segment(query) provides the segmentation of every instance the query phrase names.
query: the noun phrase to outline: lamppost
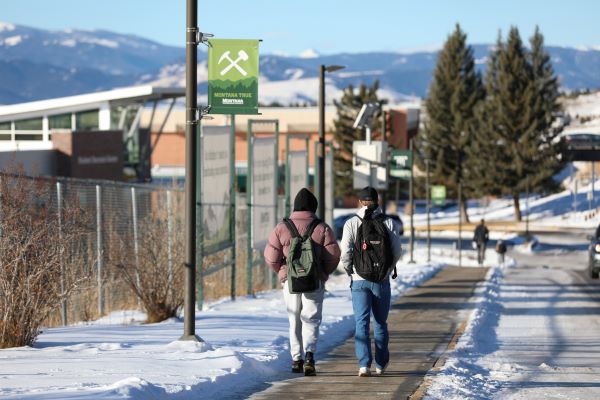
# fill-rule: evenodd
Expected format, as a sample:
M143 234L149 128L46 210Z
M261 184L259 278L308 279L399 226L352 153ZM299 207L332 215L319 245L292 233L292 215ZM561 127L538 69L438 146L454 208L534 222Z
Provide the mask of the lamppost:
M345 66L335 65L326 66L320 64L319 85L319 131L318 162L319 177L318 178L318 217L325 220L325 72L333 72L345 68Z

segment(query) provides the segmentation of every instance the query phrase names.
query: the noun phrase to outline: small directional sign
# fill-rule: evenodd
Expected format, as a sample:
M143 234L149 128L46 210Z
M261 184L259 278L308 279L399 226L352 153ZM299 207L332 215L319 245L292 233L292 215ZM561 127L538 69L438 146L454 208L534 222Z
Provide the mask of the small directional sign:
M408 180L410 179L412 171L412 152L409 150L392 150L391 153L390 176L401 179Z
M447 192L446 191L446 187L443 185L432 185L431 188L431 196L432 204L435 206L441 206L445 204Z

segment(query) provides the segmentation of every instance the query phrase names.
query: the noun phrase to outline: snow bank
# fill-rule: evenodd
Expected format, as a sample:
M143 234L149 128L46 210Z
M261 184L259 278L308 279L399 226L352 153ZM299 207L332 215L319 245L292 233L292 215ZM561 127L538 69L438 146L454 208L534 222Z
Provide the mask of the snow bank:
M476 363L480 358L497 350L498 342L496 331L502 310L502 306L499 301L501 283L504 275L501 267L498 266L489 270L486 280L476 292L480 294L481 299L470 317L465 331L459 340L454 350L440 371L429 376L433 381L427 392L427 399L489 399L498 388L498 384L490 375L490 371ZM513 265L515 260L508 260L508 265ZM508 365L501 368L514 368Z

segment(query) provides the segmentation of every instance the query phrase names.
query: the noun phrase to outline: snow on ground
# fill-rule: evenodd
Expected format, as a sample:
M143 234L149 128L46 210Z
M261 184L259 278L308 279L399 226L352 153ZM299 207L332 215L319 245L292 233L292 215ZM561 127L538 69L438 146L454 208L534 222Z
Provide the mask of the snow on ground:
M512 252L518 262L503 268L491 268L487 280L477 292L479 299L466 330L441 371L429 374L433 381L427 392L427 399L597 399L600 392L600 341L597 336L600 325L600 284L586 280L586 251L539 251L521 246L520 252Z
M580 184L575 191L575 186L568 179L564 182L569 188L558 193L543 197L532 193L527 199L524 195L520 200L520 206L524 221L527 214L531 224L536 226L557 227L595 228L600 222L600 213L598 209L600 205L600 182L596 180L593 193L595 198L591 199L592 183ZM467 210L471 222L478 222L482 217L487 221L514 221L514 211L512 198L500 198L491 200L489 204L476 200L469 200ZM458 220L458 210L456 206L450 206L443 209L433 207L430 216L431 224L456 224ZM427 219L426 211L423 203L419 202L413 219L415 226L425 226ZM334 209L334 218L347 214L355 214L358 209L349 208L344 209ZM403 213L403 210L399 209L399 214L403 222L406 233L410 224L410 216Z
M196 315L196 333L206 341L202 343L176 341L183 334L183 321L175 319L156 324L140 324L144 314L133 311L115 313L91 324L81 324L60 328L45 329L33 347L25 347L0 350L0 398L7 399L149 399L168 398L183 399L240 398L272 381L291 377L288 335L288 322L281 290L261 292L254 297L239 298L235 301L221 300L209 305ZM328 282L317 359L352 335L354 327L348 276L341 274L332 277ZM398 278L393 281L392 288L395 297L428 279L444 266L441 262L425 263L422 252L418 252L416 264L408 264L406 258L398 264Z

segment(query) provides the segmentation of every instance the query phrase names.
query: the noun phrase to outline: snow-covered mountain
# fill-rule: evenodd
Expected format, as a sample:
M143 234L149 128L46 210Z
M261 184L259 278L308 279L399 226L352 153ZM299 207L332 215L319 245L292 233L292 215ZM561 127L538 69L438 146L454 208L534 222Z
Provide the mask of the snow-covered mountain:
M114 87L146 83L181 86L185 84L184 47L166 46L140 37L98 30L72 30L50 31L0 22L0 105L108 89ZM370 84L376 79L380 81L381 96L393 101L401 101L414 96L422 97L426 94L436 61L436 50L406 53L392 52L322 55L312 48L295 57L262 53L260 63L261 83L259 91L261 104L315 103L317 98L319 65L337 64L346 66L345 70L328 75L327 99L339 97L343 88L351 84L356 87L362 82ZM547 47L564 89L571 90L600 87L600 52L597 48L583 49ZM206 50L201 46L198 59L199 94L206 94ZM473 45L478 67L484 70L491 45Z

